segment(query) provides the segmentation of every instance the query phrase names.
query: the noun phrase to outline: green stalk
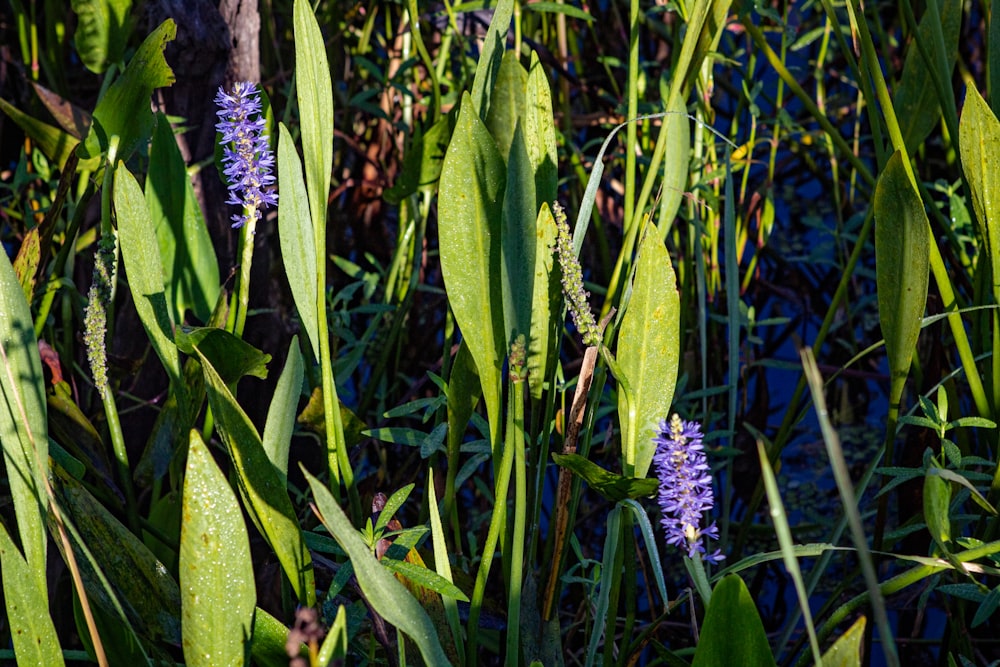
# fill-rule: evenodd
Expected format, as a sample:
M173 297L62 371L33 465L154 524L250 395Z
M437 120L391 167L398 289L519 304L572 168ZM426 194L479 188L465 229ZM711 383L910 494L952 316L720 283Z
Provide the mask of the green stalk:
M514 458L515 448L513 433L516 429L513 409L508 405L506 425L506 441L503 448L500 464L496 472L496 481L494 495L494 507L480 561L470 605L469 617L467 627L467 666L476 667L479 652L478 637L478 625L488 576L501 533L506 532L506 501Z
M638 0L630 0L629 11L629 23L630 33L629 44L627 118L634 119L638 114L639 48L639 25L640 9ZM630 236L631 230L639 227L636 217L635 200L637 129L636 123L629 123L626 129L625 165L624 224L627 231L625 236ZM623 247L622 255L629 254L628 250L632 245ZM609 292L609 299L613 299L615 295Z
M505 664L509 667L518 667L520 650L519 643L519 630L525 544L526 518L530 510L527 504L527 478L524 431L524 381L520 370L511 370L512 403L509 407L513 413L513 435L515 490L513 536L510 548L511 554L511 569L509 581L506 653ZM501 503L498 497L495 502Z
M244 207L244 218L247 222L241 227L240 248L241 258L236 290L232 306L228 315L227 327L237 338L243 338L249 303L249 288L254 246L257 218L248 207Z
M98 387L105 413L109 432L125 499L126 514L130 529L136 536L140 534L140 523L128 456L114 394L108 382L104 380ZM107 332L104 344L111 339L114 310L113 306L117 279L118 255L118 244L117 233L112 223L111 207L113 179L119 139L115 134L110 139L101 195L101 239L107 239L114 245L110 258L111 265L107 273L111 281L108 301L103 305L107 324ZM103 253L98 249L96 261L104 261Z

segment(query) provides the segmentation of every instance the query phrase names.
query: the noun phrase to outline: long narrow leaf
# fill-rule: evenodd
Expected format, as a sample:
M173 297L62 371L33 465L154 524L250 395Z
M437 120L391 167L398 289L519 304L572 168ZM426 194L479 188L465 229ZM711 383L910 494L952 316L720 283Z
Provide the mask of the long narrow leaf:
M44 489L49 465L45 385L31 313L18 280L6 253L0 253L0 373L0 442L21 545L35 586L43 599L47 601L46 564L46 535L45 518L48 504Z

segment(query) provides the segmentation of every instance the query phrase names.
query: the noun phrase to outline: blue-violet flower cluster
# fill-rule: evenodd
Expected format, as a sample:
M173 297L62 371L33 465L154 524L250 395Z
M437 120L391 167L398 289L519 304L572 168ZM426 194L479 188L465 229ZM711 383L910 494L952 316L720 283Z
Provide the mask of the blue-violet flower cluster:
M718 562L725 559L720 550L707 554L703 538L718 539L718 529L714 522L704 529L700 527L704 515L711 511L714 504L711 475L704 451L703 438L699 424L682 420L675 414L669 422L661 422L660 433L652 439L657 446L653 459L659 481L658 503L662 514L661 520L667 536L666 543L687 549L687 555L692 558L701 553L708 562Z
M230 196L226 203L242 206L244 212L232 216L234 229L252 221L260 220L262 207L276 206L278 196L273 187L275 179L272 173L274 165L274 156L270 149L265 129L265 121L261 113L261 102L254 83L238 81L234 86L232 93L228 94L220 87L214 102L221 108L217 113L220 119L215 128L222 136L220 143L224 148L223 162L225 174L229 182Z

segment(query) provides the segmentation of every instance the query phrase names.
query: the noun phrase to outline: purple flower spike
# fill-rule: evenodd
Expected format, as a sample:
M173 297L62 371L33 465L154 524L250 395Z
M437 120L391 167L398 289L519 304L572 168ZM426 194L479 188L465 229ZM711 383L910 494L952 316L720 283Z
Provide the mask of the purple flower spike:
M226 203L243 207L243 213L232 216L234 229L261 218L260 208L277 205L278 196L273 187L275 179L271 172L274 166L274 156L270 149L265 129L265 121L261 115L261 103L254 84L249 82L237 82L229 95L220 87L214 102L221 108L217 113L220 119L215 128L222 136L220 143L224 148L223 162L225 174L229 182L230 196Z
M711 511L714 504L711 473L703 450L703 436L698 423L682 421L676 413L669 422L662 421L660 432L653 440L658 446L652 460L659 479L658 503L662 514L661 521L666 533L667 543L687 549L687 555L692 558L701 553L708 562L721 562L725 558L718 549L709 555L706 551L703 538L719 539L717 527L714 522L704 529L700 528L703 515Z

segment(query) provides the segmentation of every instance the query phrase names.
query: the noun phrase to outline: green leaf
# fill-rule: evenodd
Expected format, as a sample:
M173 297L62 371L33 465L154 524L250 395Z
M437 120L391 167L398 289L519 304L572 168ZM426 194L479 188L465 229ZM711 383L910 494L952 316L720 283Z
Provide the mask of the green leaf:
M114 203L118 228L119 243L127 276L127 282L139 317L156 353L164 366L175 390L181 386L181 367L165 297L163 277L158 244L143 194L135 179L122 162L118 162L114 179Z
M335 619L322 643L317 661L319 665L339 664L332 661L342 661L346 658L349 647L348 626L346 608L341 603L338 607Z
M31 116L22 112L0 97L0 110L6 114L36 143L38 147L49 160L56 163L60 169L64 168L67 160L80 143L79 139L60 129L38 120ZM77 171L87 170L92 171L100 167L101 161L99 157L94 157L89 159L79 161L76 167Z
M898 405L916 345L926 301L928 284L930 228L923 205L906 172L902 154L897 151L889 160L877 183L874 202L876 267L879 318L885 342L891 378L890 393L890 406Z
M989 619L996 611L1000 603L1000 586L993 588L985 597L977 609L971 624L972 629L977 627Z
M485 35L480 56L474 78L471 99L474 109L482 120L487 118L491 104L491 97L499 71L505 48L505 40L512 17L514 4L513 0L498 0L491 23Z
M220 287L217 257L183 160L170 125L165 115L159 113L149 154L149 164L145 186L145 198L158 243L166 297L173 322L183 322L185 311L190 308L201 322L207 322L218 299Z
M523 127L529 154L534 171L537 208L544 203L548 204L555 201L557 195L558 175L558 153L552 104L551 93L545 67L541 63L536 52L532 51L526 87L526 101L523 119Z
M756 606L742 579L738 575L729 574L715 586L704 620L692 667L727 667L731 665L762 667L775 665L766 634Z
M441 267L451 309L478 369L491 422L499 419L499 384L501 364L507 352L504 348L502 299L500 273L500 234L506 169L492 137L476 113L466 92L452 139L442 169L439 191L439 242Z
M250 644L250 650L254 663L262 667L288 667L289 657L286 651L286 643L289 632L289 628L258 606L253 617L253 629Z
M286 276L301 323L309 341L316 359L320 357L317 306L317 264L315 243L301 163L290 134L283 123L279 123L279 137L277 153L279 189L282 195L278 215L278 226L281 254Z
M934 83L931 67L937 68L942 82L950 82L958 50L958 43L962 18L962 0L944 0L936 5L941 12L930 11L930 4L921 18L914 40L908 47L900 80L895 92L893 103L900 126L907 152L913 154L941 120L941 107L937 88ZM917 45L917 40L923 44L928 55L934 54L933 41L938 31L944 38L947 63L927 63Z
M233 492L196 430L192 430L184 479L183 502L179 558L183 651L187 665L211 667L226 665L242 666L245 661L255 608L256 594L248 535L241 510Z
M220 433L235 467L239 491L245 508L275 554L301 603L311 607L316 602L314 578L312 562L280 471L270 461L254 426L207 357L195 348L203 368L208 399Z
M383 195L387 202L396 205L410 195L424 188L431 188L438 183L443 162L457 117L456 110L442 117L423 134L418 126L405 153L402 173L390 189L386 190Z
M532 399L540 400L545 383L552 375L557 357L558 336L563 304L562 289L560 279L561 271L554 259L554 249L557 233L557 227L548 203L543 202L536 218L535 229L536 233L533 290L531 305L531 324L527 355L528 382Z
M504 52L494 86L488 113L485 120L486 125L505 161L509 161L509 154L518 122L524 117L526 104L525 98L528 75L513 51Z
M154 89L170 85L174 82L174 74L164 58L163 53L166 43L173 40L176 34L176 25L172 19L167 19L145 39L129 62L121 76L110 87L97 104L89 134L78 150L81 159L96 157L107 150L110 137L116 134L119 138L117 158L125 161L141 142L145 142L152 134L154 119L150 106L150 98Z
M228 386L234 385L238 380L247 375L263 379L268 376L267 365L272 355L266 354L226 330L214 327L180 327L176 333L176 343L179 350L190 356L198 353L208 359L217 373Z
M309 208L314 238L325 238L327 203L333 158L333 145L334 123L332 85L325 44L318 23L308 0L295 0L293 8L293 29L294 33L296 86ZM314 249L320 251L320 256L325 256L325 248ZM312 301L312 309L317 309L317 300Z
M996 168L1000 155L1000 123L974 86L968 86L959 127L959 138L962 166L968 184L976 221L980 236L985 242L985 249L992 275L992 288L995 297L1000 290L1000 216L996 213L1000 200L1000 175ZM994 95L1000 95L1000 91L995 91Z
M151 640L180 645L182 637L179 615L181 600L178 585L149 549L78 482L56 468L53 484L60 505L79 536L79 541L74 540L74 548L86 592L91 603L100 607L106 614L120 623L123 613L133 631ZM79 549L85 549L87 557L81 558ZM63 542L56 540L57 546L63 551Z
M933 474L937 475L948 481L956 483L966 488L970 493L972 500L983 509L991 515L996 516L998 512L972 483L965 477L949 469L933 467ZM952 447L957 447L952 443L950 443Z
M951 541L951 521L949 516L951 497L951 483L938 473L942 469L935 467L930 467L924 477L923 494L923 506L925 523L934 541L944 554L951 553L947 543Z
M293 336L289 346L285 365L274 392L269 408L263 434L262 444L270 462L287 478L288 455L295 424L295 419L304 379L304 362L299 347L297 336Z
M571 18L582 20L587 22L591 22L595 19L587 11L571 5L554 2L543 1L526 4L521 8L525 11L532 11L542 13L563 14Z
M47 537L45 525L48 503L45 491L45 481L49 473L46 391L44 378L30 310L11 264L5 252L0 252L0 383L0 436L9 494L13 502L20 542L34 585L39 591L43 601L47 601L46 558Z
M645 477L655 451L653 439L659 421L666 418L671 405L678 370L680 306L674 271L666 248L652 225L648 223L640 245L631 294L622 321L619 336L617 358L619 367L629 384L632 396L626 396L620 387L618 406L627 461L630 453L634 457L634 477Z
M435 572L425 567L406 561L385 557L379 562L391 571L404 577L410 581L441 595L446 596L465 602L469 601L468 597L454 584Z
M4 524L0 520L0 568L8 628L17 664L32 665L61 666L64 662L54 624L50 615L46 588L39 589L37 577L12 540Z
M663 163L664 167L664 174L660 188L662 195L660 205L658 226L660 239L665 239L668 231L680 207L688 183L691 144L689 120L683 98L675 95L670 101L661 131L666 133L666 146Z
M71 9L77 16L77 24L74 36L74 41L78 55L85 66L95 74L102 74L110 65L121 61L131 28L130 21L131 0L72 0Z
M862 649L866 623L866 616L860 616L848 630L844 632L822 656L822 667L860 667L863 654Z
M515 129L508 161L506 188L502 208L501 251L501 276L505 329L505 345L509 346L519 334L527 337L530 332L535 272L537 234L535 228L536 210L534 177L521 126L519 122Z
M580 454L563 454L553 453L552 457L555 463L570 470L575 474L586 481L591 487L605 498L615 502L631 498L645 498L656 492L658 480L646 478L635 478L625 477L609 472Z
M415 485L411 483L399 489L393 493L391 497L386 500L385 504L379 514L378 519L374 527L374 531L378 533L384 529L399 509L405 502Z
M322 522L348 555L361 588L368 602L377 613L412 639L417 644L426 665L451 665L438 639L433 624L425 611L402 583L377 561L327 488L307 471L302 470L311 488Z

